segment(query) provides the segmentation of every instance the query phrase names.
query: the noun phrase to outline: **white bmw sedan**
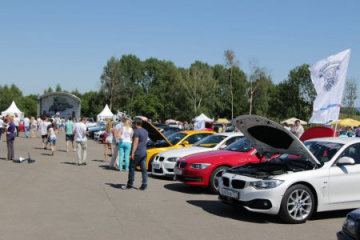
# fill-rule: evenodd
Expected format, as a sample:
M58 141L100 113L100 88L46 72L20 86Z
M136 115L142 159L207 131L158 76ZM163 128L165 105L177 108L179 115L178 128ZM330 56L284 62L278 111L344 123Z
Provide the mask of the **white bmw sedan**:
M247 115L236 118L236 127L240 129L261 155L268 156L280 155L268 161L257 164L251 164L235 167L226 171L219 180L219 199L226 204L241 206L250 211L278 215L287 223L304 223L315 211L320 212L334 210L360 208L360 138L318 138L309 140L303 143L297 139L294 135L280 125L265 118L253 115Z
M244 136L241 132L232 132L230 133L220 133L206 137L196 143L190 147L173 149L159 153L160 154L156 155L152 163L152 174L158 176L166 176L171 177L175 176L174 171L176 161L185 156L192 154L222 149Z

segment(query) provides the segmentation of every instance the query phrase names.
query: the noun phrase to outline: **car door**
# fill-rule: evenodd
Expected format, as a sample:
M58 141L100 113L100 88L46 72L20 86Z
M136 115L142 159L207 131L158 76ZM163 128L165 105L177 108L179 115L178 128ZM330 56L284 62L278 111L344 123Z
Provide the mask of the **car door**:
M329 200L331 204L336 204L346 202L360 201L360 193L359 189L360 179L360 144L355 144L350 146L342 152L339 158L345 156L350 157L354 159L356 163L355 165L337 166L336 163L330 168L329 175Z

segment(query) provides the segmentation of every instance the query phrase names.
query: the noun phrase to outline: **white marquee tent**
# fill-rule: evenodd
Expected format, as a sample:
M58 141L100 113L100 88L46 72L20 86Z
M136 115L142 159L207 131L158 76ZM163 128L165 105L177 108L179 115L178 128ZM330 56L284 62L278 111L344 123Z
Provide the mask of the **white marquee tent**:
M4 116L8 115L15 116L16 113L20 118L22 118L24 117L24 113L21 111L19 109L16 105L14 101L13 101L9 107L9 108L4 111L2 111L1 115Z
M97 116L97 121L101 121L113 119L114 114L112 113L107 104L106 105L102 111Z
M204 114L203 113L193 119L194 125L194 130L198 130L206 128L205 127L205 122L215 122L213 121L215 120L211 119Z

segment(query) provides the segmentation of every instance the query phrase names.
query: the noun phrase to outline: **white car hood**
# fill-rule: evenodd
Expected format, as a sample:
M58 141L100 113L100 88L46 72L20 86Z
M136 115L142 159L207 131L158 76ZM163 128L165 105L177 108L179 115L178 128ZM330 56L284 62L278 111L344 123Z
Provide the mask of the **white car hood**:
M299 155L304 155L308 157L312 162L318 165L322 165L315 157L297 137L281 125L275 122L260 116L254 115L242 115L233 120L233 122L238 129L245 135L251 143L262 156L270 157L275 154L283 154L283 153Z
M214 148L207 148L203 147L189 146L191 147L180 148L168 150L163 152L157 155L168 158L169 157L183 157L192 154L203 152L210 151L214 150Z

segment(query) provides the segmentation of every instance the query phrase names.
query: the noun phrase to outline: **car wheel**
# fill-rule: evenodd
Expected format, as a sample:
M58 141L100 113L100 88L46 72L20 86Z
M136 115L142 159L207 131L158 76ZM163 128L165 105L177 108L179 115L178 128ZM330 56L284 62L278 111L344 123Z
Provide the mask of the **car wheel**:
M218 182L218 178L221 177L222 173L227 169L229 168L225 166L221 166L221 167L216 168L211 174L209 181L209 188L211 192L217 194L218 192L219 183Z
M281 203L280 211L279 215L285 222L294 224L303 223L310 218L314 210L315 206L315 202L313 194L311 190L306 186L300 184L296 185L290 187L285 193Z

